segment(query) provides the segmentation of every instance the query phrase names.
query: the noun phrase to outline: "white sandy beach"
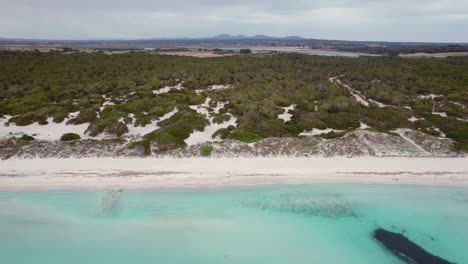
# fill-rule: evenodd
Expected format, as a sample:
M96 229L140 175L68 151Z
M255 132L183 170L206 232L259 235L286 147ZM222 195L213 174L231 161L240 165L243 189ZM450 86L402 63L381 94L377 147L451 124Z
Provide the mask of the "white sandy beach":
M16 159L0 161L0 190L20 190L87 189L99 189L118 188L127 189L160 188L206 187L264 184L338 183L373 184L402 184L435 186L468 187L468 158L420 158L400 157L388 158L367 157L365 158L203 158L181 159L170 158L164 159L147 158L133 159L118 158L66 159Z

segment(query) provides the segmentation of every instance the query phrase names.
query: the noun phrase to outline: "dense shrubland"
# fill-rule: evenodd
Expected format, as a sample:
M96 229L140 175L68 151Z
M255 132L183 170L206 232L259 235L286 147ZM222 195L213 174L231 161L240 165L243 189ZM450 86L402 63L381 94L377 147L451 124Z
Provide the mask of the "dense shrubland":
M416 44L408 45L403 44L401 45L375 46L366 45L364 46L349 46L337 47L337 49L342 51L361 52L375 54L380 54L395 55L402 54L425 53L441 53L464 52L468 52L468 45L462 45L458 44L450 45L414 45Z
M314 128L331 128L344 131L355 129L364 123L380 131L385 131L405 127L436 135L435 127L457 142L458 149L466 149L468 142L468 123L460 119L468 119L468 60L461 58L429 59L408 59L393 57L363 57L357 58L327 57L293 54L264 57L235 56L215 58L201 58L133 53L108 55L99 53L87 54L48 54L31 52L27 53L0 53L0 116L11 116L9 122L21 126L37 123L45 125L49 122L63 122L66 118L71 125L89 123L88 133L93 136L105 133L121 136L129 131L128 126L145 126L177 108L177 113L158 124L159 128L132 145L143 146L147 152L168 150L185 146L184 140L195 130L203 130L208 123L207 116L192 110L189 106L200 105L210 96L212 107L218 102L227 102L218 113L210 113L214 123L221 123L230 119L230 114L237 118L237 126L219 130L213 136L236 139L246 142L253 142L270 137L296 137L300 132ZM341 81L360 91L365 97L387 105L382 108L372 102L369 107L362 105L341 85L330 82L329 77L341 76ZM283 108L295 104L292 120L285 122L276 116L284 112ZM182 85L182 89L174 89L164 93L156 92L165 87ZM211 85L230 85L230 89L210 90ZM430 94L443 95L432 99L424 99L419 96ZM447 118L433 114L433 112L446 112ZM424 119L414 122L407 121L412 116Z

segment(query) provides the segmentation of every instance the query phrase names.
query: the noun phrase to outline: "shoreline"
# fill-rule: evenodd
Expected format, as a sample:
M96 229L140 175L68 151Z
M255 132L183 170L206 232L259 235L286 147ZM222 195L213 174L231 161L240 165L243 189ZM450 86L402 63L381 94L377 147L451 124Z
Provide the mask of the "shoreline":
M468 158L388 157L332 158L317 158L312 158L150 158L95 158L73 159L15 159L0 161L0 191L39 190L121 189L158 189L201 188L277 184L382 184L436 186L468 188Z

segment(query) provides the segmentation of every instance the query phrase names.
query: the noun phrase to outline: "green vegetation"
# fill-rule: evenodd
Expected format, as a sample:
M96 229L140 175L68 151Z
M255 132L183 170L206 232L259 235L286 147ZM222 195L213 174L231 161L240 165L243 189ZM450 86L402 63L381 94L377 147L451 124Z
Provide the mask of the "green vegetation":
M441 136L441 133L433 128L421 128L423 129L419 130L425 133L430 134L430 135L438 137Z
M461 45L457 44L451 45L399 45L392 44L394 45L382 46L369 46L343 47L338 47L337 50L356 52L361 52L375 54L385 54L394 56L400 54L425 53L438 53L461 52L468 52L468 45Z
M179 106L179 111L168 119L164 120L159 123L160 128L144 136L144 139L135 144L143 147L145 155L149 155L152 151L151 147L154 142L155 151L165 151L187 146L184 140L188 138L195 130L199 131L203 131L204 127L208 124L208 122L204 115L200 114L188 107L183 108Z
M60 139L62 141L67 141L78 140L82 138L78 135L79 134L72 133L67 133L63 135L62 136Z
M213 122L217 124L222 124L220 123L226 122L230 120L231 116L227 114L215 114L211 115L213 116Z
M220 128L222 129L218 129L212 136L213 140L214 139L219 136L221 139L225 139L229 136L230 132L229 129L225 128Z
M31 136L27 135L22 135L20 138L20 140L27 141L33 141L35 138Z
M452 57L441 59L385 57L362 57L356 58L313 56L297 54L282 54L270 56L233 56L210 58L201 58L141 53L106 54L14 52L1 52L0 60L0 116L12 116L8 122L23 126L37 122L44 125L51 121L59 123L66 121L71 124L89 124L87 131L92 137L104 133L121 137L128 133L130 126L147 126L177 108L177 113L158 124L159 128L131 146L136 148L142 146L148 155L153 151L163 151L186 146L185 141L193 131L202 131L212 116L214 123L224 123L233 116L237 119L236 126L216 131L212 137L229 138L249 142L254 142L270 137L297 137L300 132L327 128L349 131L360 128L360 121L370 126L376 131L392 134L390 130L398 128L409 128L438 136L436 128L460 144L467 144L468 124L460 119L468 119L468 57ZM372 103L369 108L362 105L341 85L330 82L329 78L337 76L344 83L359 91L367 98L383 103L385 108ZM225 102L224 106L217 114L210 109L208 115L200 114L189 107L203 103L208 96L212 99L211 108L218 102ZM277 117L284 112L283 108L295 104L295 109L289 112L294 115L287 123ZM178 86L182 88L163 93L154 92L169 86ZM213 85L230 85L229 89L208 89ZM443 95L432 100L420 96L429 94ZM432 114L432 110L446 113L448 118ZM339 133L321 136L325 138L342 137ZM411 115L425 120L409 122Z
M321 136L317 135L315 135L312 137L318 141L322 141L323 140Z
M214 147L212 146L205 146L201 148L202 155L206 155L206 156L211 154L211 153L214 149Z
M245 143L252 143L257 142L263 139L263 137L259 135L258 131L256 134L256 132L243 129L238 129L231 133L230 136L231 138L236 139Z
M319 135L323 138L328 139L340 138L344 136L345 134L345 132L335 133L337 132L332 131L330 132Z
M466 143L457 142L454 144L454 148L459 151L461 151L468 152L468 144Z
M78 125L78 124L82 124L92 122L97 119L97 115L96 112L91 109L84 109L80 111L77 117L68 121L68 123ZM88 102L83 105L87 105L91 106Z

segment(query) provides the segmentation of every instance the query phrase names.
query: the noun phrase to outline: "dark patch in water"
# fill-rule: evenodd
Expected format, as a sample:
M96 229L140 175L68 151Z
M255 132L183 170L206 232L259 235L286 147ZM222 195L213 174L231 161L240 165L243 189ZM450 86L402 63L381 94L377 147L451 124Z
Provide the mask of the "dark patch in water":
M279 213L290 213L308 216L318 216L331 218L342 217L358 217L354 211L352 204L343 199L337 199L317 200L316 198L304 197L296 198L283 196L277 200L263 201L243 202L243 205L247 207L258 208L265 211L271 211Z
M378 241L389 251L394 255L407 263L412 264L455 264L437 256L431 254L418 245L413 242L403 235L399 233L395 233L381 228L379 228L373 231L373 237Z

